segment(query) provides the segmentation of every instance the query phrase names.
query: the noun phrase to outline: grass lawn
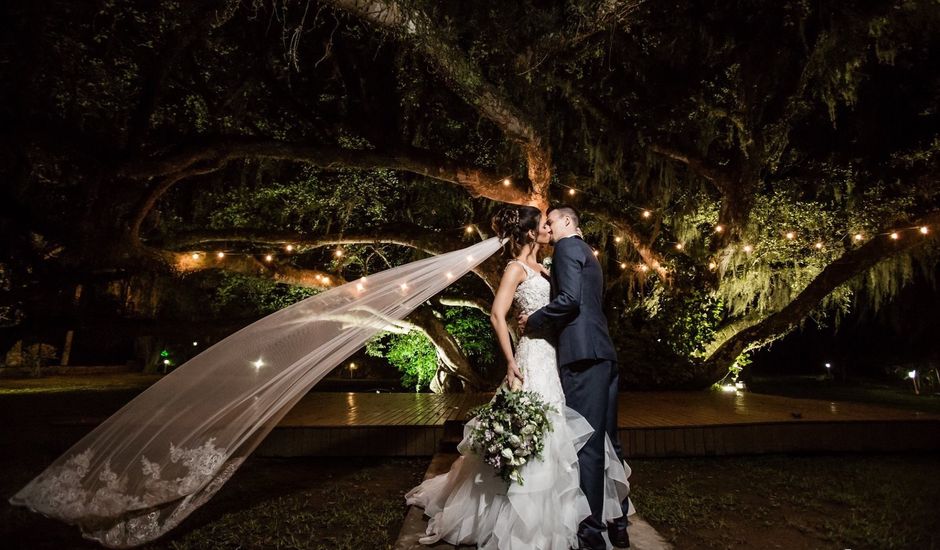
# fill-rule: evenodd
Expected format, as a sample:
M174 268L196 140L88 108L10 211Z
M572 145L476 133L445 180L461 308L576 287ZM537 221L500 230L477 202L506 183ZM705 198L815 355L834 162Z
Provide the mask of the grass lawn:
M639 513L679 549L874 549L881 550L897 549L928 550L940 547L940 455L871 455L793 456L773 455L757 457L730 457L632 460L632 497Z
M0 378L0 396L45 393L57 393L82 391L105 392L119 390L133 390L142 391L160 379L163 375L155 374L131 373L82 375L56 375L31 378Z

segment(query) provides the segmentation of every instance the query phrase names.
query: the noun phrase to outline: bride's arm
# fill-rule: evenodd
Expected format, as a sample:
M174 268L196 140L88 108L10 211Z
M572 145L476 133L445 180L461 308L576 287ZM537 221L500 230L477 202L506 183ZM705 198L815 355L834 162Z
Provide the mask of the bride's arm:
M521 383L523 378L515 362L510 339L510 333L506 318L512 303L516 289L526 276L525 270L515 262L511 262L505 270L494 298L491 310L491 323L493 327L500 347L506 359L507 365L507 383L511 389L514 381L517 377Z

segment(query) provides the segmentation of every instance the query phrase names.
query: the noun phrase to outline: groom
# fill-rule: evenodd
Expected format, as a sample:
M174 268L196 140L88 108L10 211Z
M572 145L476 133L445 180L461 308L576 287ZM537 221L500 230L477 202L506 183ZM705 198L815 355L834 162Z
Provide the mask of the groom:
M611 542L617 547L630 547L627 532L627 500L622 503L623 516L605 527L602 516L605 478L605 433L610 437L621 460L622 454L617 433L617 401L619 376L616 353L608 333L607 321L602 309L602 298L604 285L602 269L590 246L581 239L578 229L579 217L575 209L567 205L549 209L546 222L551 232L554 251L551 270L552 290L550 303L528 316L520 315L519 320L521 329L532 331L548 325L558 332L557 354L561 380L567 405L585 417L595 431L578 454L581 486L589 502L592 514L580 523L578 536L581 547L593 550L606 548L602 533L607 529Z

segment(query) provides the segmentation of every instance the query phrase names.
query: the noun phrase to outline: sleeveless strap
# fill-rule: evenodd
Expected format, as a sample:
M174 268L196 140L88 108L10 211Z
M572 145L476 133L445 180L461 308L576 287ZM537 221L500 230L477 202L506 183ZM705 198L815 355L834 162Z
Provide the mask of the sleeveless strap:
M521 261L517 259L512 259L506 264L508 269L509 264L514 262L520 264L526 272L527 278L531 277L535 270Z

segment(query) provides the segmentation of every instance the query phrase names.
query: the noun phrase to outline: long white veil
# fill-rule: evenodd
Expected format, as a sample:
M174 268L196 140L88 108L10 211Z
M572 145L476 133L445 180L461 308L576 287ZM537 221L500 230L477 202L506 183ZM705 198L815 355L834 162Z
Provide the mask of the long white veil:
M9 500L13 504L80 526L84 536L114 548L132 547L153 540L168 531L213 496L286 413L326 374L394 321L399 320L500 249L500 239L492 238L467 248L399 266L318 294L270 315L234 333L171 372L94 429Z

